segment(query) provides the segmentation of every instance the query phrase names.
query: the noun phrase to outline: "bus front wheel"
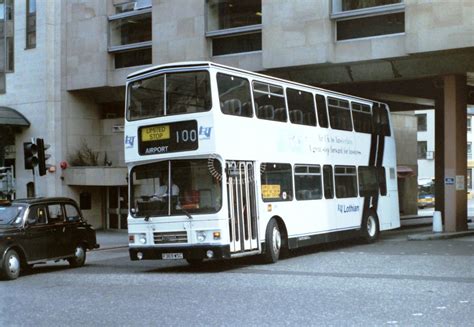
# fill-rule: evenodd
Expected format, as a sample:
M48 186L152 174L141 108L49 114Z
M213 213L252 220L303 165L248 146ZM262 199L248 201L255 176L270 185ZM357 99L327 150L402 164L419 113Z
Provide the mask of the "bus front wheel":
M378 239L379 235L379 221L377 215L374 211L370 211L368 215L365 216L362 222L361 229L362 238L365 243L372 243L376 241Z
M280 254L282 244L282 240L280 230L277 222L275 219L271 219L267 226L266 233L266 237L264 259L265 263L274 263L278 261Z

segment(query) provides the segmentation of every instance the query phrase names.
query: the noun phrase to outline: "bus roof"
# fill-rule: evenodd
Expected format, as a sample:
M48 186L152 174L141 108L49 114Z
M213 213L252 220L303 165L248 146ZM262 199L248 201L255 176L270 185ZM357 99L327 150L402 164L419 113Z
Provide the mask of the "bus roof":
M221 68L251 75L258 77L279 81L285 83L308 88L317 89L327 93L338 95L347 96L361 100L373 103L385 104L385 103L353 95L347 94L318 87L310 85L292 81L255 72L211 62L209 61L187 61L185 62L177 62L160 65L158 65L140 70L136 72L132 73L127 76L127 79L130 79L156 71L164 69L173 68L200 67L205 68L209 68L214 67Z

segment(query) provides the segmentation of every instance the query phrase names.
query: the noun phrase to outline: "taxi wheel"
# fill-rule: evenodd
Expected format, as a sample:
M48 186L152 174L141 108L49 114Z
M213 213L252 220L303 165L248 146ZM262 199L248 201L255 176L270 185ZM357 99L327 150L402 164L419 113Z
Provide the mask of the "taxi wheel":
M21 264L20 258L18 254L15 250L11 249L7 251L3 261L1 264L1 274L3 278L9 280L13 280L19 277Z
M74 256L68 259L70 266L75 268L80 267L84 265L86 260L86 252L85 248L82 244L78 244L75 250Z

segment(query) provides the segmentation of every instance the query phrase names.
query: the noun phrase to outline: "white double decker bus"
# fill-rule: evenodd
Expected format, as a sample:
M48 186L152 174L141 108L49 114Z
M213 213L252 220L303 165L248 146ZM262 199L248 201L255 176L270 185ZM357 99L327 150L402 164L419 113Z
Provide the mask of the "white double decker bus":
M126 90L125 159L129 169L130 208L128 218L130 260L163 259L185 259L193 265L207 259L219 259L261 254L267 262L276 262L283 250L354 237L374 242L381 231L400 227L397 189L395 143L388 108L385 104L208 62L186 62L163 65L139 71L128 76Z

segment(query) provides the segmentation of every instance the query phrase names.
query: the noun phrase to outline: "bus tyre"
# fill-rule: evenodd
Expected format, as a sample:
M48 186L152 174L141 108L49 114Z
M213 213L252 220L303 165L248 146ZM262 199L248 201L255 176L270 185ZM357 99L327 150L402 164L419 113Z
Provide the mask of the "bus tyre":
M20 257L16 251L12 249L11 249L6 252L6 253L3 259L3 262L0 262L1 264L0 269L1 267L0 273L1 277L7 280L13 280L19 277L21 264Z
M84 265L86 260L86 250L84 246L85 245L80 244L76 246L75 252L73 257L67 259L71 267L76 268L80 267Z
M275 219L271 219L267 225L266 234L265 251L263 259L265 263L274 263L278 261L280 254L282 242L281 235L277 221Z
M375 212L371 211L367 216L365 216L362 222L361 230L362 236L362 240L366 243L371 243L375 242L378 238L379 234L379 223L378 218Z

